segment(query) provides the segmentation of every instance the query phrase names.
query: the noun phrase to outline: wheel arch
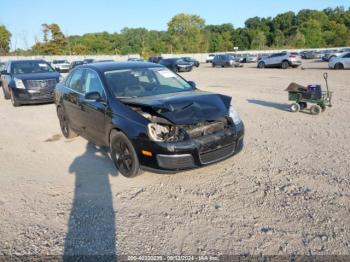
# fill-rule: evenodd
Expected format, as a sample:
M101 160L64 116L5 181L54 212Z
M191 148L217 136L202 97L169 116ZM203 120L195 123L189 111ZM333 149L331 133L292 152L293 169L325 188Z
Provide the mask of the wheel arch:
M341 62L339 61L334 64L334 69L336 69L336 66L339 65L340 65L340 68L343 69L345 68L344 64Z

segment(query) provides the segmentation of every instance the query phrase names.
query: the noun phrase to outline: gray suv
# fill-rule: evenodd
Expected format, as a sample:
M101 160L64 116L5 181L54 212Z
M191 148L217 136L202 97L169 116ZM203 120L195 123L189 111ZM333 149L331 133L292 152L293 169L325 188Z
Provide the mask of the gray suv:
M240 63L236 61L234 57L230 55L226 54L222 54L224 55L216 55L212 61L212 66L214 67L218 66L225 67L236 67L240 66Z
M259 60L257 66L259 68L265 68L270 67L286 69L290 67L296 68L302 64L302 60L300 55L298 53L283 52L279 53L272 54Z

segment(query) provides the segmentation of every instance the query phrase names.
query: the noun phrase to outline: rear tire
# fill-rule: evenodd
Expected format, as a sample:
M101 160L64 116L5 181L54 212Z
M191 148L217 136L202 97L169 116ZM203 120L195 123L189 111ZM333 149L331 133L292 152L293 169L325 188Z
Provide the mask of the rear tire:
M119 172L124 176L128 178L136 177L136 176L141 174L140 169L139 161L135 150L132 144L128 138L122 132L112 131L110 138L110 146L111 156L114 163Z
M287 61L283 61L281 65L281 68L284 69L288 69L289 67L289 62Z
M344 65L341 63L336 63L334 67L334 69L338 70L343 69L344 69Z
M216 64L214 63L212 63L212 67L215 68L216 66Z
M4 97L5 100L7 100L11 98L11 96L12 95L8 94L8 91L7 93L4 86L2 86Z
M290 105L290 111L294 113L301 111L300 110L300 105L298 103L294 103Z
M258 68L261 69L265 68L265 63L263 62L259 62L258 64Z
M321 111L321 107L318 105L314 105L310 107L310 113L313 115L318 115Z
M69 122L69 121L62 107L58 107L57 112L57 113L59 120L61 131L62 133L65 138L70 139L78 136L71 128Z

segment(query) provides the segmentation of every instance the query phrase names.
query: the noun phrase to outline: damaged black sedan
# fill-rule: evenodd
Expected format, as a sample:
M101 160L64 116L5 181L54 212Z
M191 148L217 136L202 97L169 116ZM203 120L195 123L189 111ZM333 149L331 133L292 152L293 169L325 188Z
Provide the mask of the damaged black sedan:
M163 66L151 63L134 63L98 63L81 66L75 69L67 76L65 80L56 86L55 99L59 121L63 135L68 138L80 135L100 146L108 146L113 160L120 173L128 178L138 175L140 169L157 170L168 172L184 170L199 167L225 159L239 152L243 146L244 126L237 112L231 105L231 97L197 90L194 82L188 81Z

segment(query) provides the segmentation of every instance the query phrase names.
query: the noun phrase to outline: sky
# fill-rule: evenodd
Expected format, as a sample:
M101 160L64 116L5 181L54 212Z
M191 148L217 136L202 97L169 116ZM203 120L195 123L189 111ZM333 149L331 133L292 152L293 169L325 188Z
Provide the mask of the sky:
M243 27L246 19L256 16L263 17L272 17L280 13L290 11L297 12L302 9L314 9L321 10L328 7L342 6L349 8L350 0L295 0L291 1L283 0L246 0L242 1L232 0L178 0L174 1L164 0L68 0L51 1L43 0L0 0L0 24L5 25L12 34L11 49L20 48L30 48L36 38L42 41L41 24L57 23L65 35L80 35L91 32L118 32L125 27L143 27L156 30L167 30L167 24L173 16L179 13L195 14L200 16L206 20L206 24L214 24L231 23L236 27Z

